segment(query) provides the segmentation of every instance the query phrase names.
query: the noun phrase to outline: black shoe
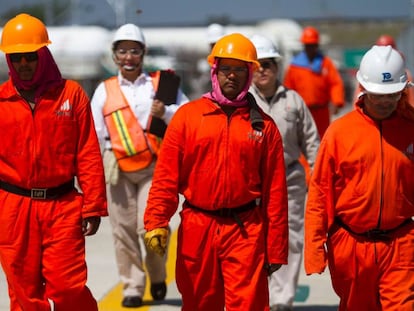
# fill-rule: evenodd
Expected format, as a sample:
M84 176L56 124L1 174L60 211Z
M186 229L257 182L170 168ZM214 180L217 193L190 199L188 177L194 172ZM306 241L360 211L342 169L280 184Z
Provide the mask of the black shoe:
M160 283L157 283L151 284L150 292L154 300L164 300L167 290L166 283L164 282Z
M138 307L142 306L142 298L139 296L127 296L123 298L122 302L122 306L124 307L131 308Z

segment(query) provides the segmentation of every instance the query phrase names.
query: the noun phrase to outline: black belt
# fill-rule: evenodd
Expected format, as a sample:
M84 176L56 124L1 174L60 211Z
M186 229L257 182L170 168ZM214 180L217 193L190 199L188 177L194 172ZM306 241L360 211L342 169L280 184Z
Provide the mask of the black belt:
M243 205L232 208L221 208L213 210L208 210L194 206L186 200L184 203L185 205L186 206L193 209L213 216L223 217L234 218L240 227L243 227L243 224L238 216L238 214L242 213L255 208L257 206L256 201L256 200L251 201Z
M360 236L372 241L387 241L391 240L391 234L402 227L414 221L410 218L409 218L402 222L401 224L394 228L386 230L378 229L380 228L371 229L367 231L361 233L357 233L351 230L347 225L343 223L341 219L337 218L335 218L335 222L338 226L343 228L350 233L354 235Z
M215 216L226 217L234 217L235 214L239 214L252 209L256 207L256 201L254 200L247 203L243 205L232 208L221 208L213 210L208 210L194 206L186 200L184 203L186 206L191 208L202 212L208 214Z
M8 192L24 196L29 197L33 199L55 199L75 189L74 182L74 178L68 182L56 187L48 188L38 188L28 189L22 188L12 184L2 181L0 181L0 188Z

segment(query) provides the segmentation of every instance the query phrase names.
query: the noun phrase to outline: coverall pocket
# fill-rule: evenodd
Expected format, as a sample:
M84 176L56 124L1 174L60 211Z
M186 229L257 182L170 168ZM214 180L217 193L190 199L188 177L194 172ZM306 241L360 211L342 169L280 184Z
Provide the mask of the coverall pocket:
M207 215L203 214L203 212L196 211L190 208L185 208L180 212L181 220L181 224L179 228L178 235L178 241L181 253L185 257L195 259L200 258L203 252L207 245L209 245L208 237L212 236L209 232L212 226L212 217Z
M0 127L0 132L5 134L9 137L13 137L15 139L3 139L1 148L3 148L1 152L7 156L19 156L23 154L24 144L26 142L26 138L24 139L21 137L25 137L24 132L20 125L6 125Z
M399 259L399 264L403 267L408 267L413 268L414 266L414 223L412 223L401 229L396 240L398 244L397 245L397 252Z
M285 110L282 112L282 116L286 121L291 122L292 122L296 121L297 117L296 113L294 112L296 111Z
M2 193L0 196L0 224L1 222L0 231L0 246L8 246L13 244L17 239L17 234L21 232L17 229L20 225L20 221L26 217L22 211L26 210L22 208L23 200L21 197L20 199L15 195L4 192L4 196ZM18 222L17 219L22 219ZM7 198L9 197L15 197L13 198Z
M57 155L58 154L74 154L76 151L76 143L78 134L76 121L72 120L68 120L58 119L50 124L48 136L50 140L54 142L53 147Z
M328 255L328 259L329 269L331 273L333 284L336 280L339 282L346 279L354 278L355 264L355 245L356 241L346 230L342 228L338 228L335 233L328 238L327 243Z
M352 200L353 198L359 201L361 196L365 196L368 189L368 184L365 176L367 169L365 162L360 159L351 162L341 163L340 168L341 174L343 177L343 183L347 185L343 191L342 196Z

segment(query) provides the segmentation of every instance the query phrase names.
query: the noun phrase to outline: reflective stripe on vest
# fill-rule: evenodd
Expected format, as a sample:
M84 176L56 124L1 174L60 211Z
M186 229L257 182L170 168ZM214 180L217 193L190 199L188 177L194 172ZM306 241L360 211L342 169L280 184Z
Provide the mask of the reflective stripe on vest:
M103 111L105 122L111 142L113 152L118 162L119 167L122 171L129 172L137 171L146 168L151 164L158 154L160 147L161 140L153 134L145 132L139 122L121 91L117 77L112 77L104 82L106 90L107 96Z

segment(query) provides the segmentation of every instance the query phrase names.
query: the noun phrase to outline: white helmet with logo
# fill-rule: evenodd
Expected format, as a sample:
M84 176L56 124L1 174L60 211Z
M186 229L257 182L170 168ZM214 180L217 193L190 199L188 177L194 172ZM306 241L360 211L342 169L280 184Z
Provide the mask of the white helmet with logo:
M126 40L131 41L135 41L140 43L145 46L145 39L142 30L137 26L133 24L126 24L122 26L116 31L112 41L112 44L113 48L118 41L122 41Z
M207 40L209 44L213 44L215 43L225 35L225 30L223 26L219 24L215 23L211 24L207 27L207 29L206 34Z
M279 52L277 45L273 43L270 39L264 36L257 34L256 34L251 37L251 40L256 48L257 54L257 58L259 59L272 58L276 60L277 61L281 60L282 57Z
M400 92L406 87L408 82L404 60L400 53L390 46L378 46L374 45L370 50L366 52L361 61L359 70L356 75L358 81L367 92L379 94L390 94Z

